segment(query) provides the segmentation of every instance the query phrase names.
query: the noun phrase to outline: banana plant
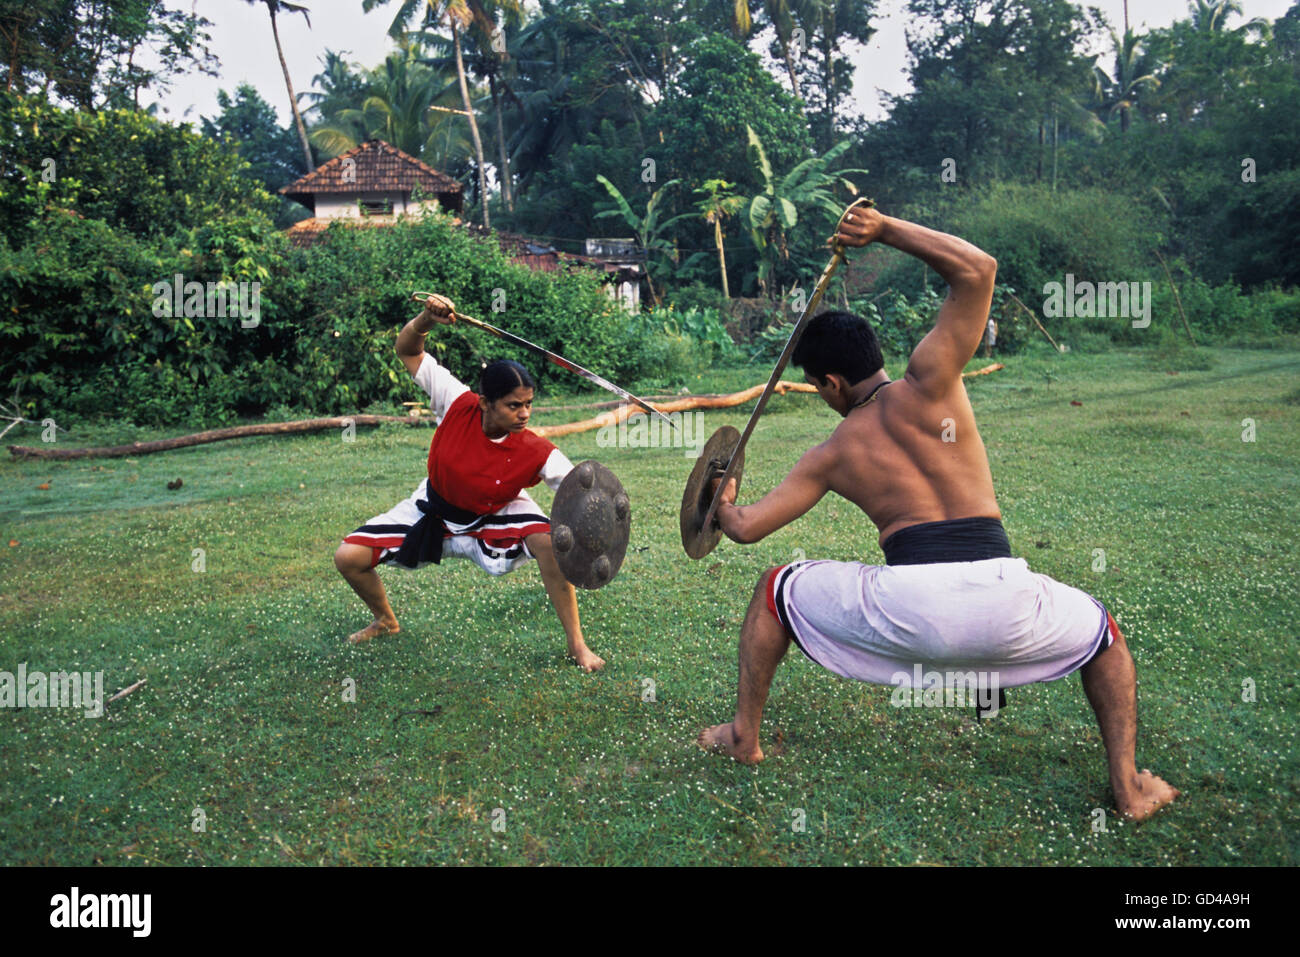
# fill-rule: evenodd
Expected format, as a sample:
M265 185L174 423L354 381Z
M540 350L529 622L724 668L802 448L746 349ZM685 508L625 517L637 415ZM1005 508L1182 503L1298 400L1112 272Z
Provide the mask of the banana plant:
M787 235L798 223L801 212L823 211L833 220L837 220L845 205L834 193L835 186L843 186L852 197L859 193L856 185L841 174L866 174L868 170L857 168L828 172L827 168L851 147L850 141L842 141L820 156L803 160L781 178L775 176L761 140L751 127L747 126L749 156L764 183L763 190L749 199L748 216L751 238L759 255L759 288L766 295L778 262L789 258Z
M651 260L656 253L671 258L675 256L675 247L666 237L667 230L678 221L692 217L693 213L680 214L660 222L660 206L668 189L681 181L676 179L667 182L653 192L647 202L644 214L638 214L631 206L618 188L602 174L597 174L597 179L611 195L616 208L605 210L596 214L595 218L620 217L632 230L639 244L646 252L646 279L652 301L656 306L660 304L661 298L653 283L650 268Z

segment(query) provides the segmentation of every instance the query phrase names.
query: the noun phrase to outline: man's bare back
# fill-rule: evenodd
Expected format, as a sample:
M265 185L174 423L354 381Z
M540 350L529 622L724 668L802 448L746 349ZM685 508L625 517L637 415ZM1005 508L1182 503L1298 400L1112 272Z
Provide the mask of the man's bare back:
M885 216L870 208L850 211L835 239L857 247L879 240L923 259L950 284L933 330L915 348L904 377L891 383L882 367L856 383L837 373L805 376L829 405L846 419L825 442L807 451L784 481L756 504L736 509L734 487L729 489L717 514L724 532L736 541L754 542L805 513L830 490L860 506L878 527L882 541L900 529L920 523L970 517L1000 518L987 457L960 374L983 336L996 274L996 260L964 240Z
M969 517L1000 518L985 448L977 430L969 399L960 379L949 394L938 400L930 399L906 377L884 384L868 403L852 410L819 449L830 490L858 505L879 528L881 541L905 527L922 523Z

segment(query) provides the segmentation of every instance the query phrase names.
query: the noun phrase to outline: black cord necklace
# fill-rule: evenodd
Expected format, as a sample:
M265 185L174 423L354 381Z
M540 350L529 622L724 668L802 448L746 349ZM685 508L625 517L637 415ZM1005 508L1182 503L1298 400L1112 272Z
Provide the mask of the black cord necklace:
M887 380L879 384L865 397L853 405L850 410L866 405L874 399L879 391L885 386L889 384L893 380Z

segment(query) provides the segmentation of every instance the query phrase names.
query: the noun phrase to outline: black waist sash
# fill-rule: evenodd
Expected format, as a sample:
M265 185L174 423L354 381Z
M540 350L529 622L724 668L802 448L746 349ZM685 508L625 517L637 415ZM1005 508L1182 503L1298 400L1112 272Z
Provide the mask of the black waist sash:
M429 483L426 487L426 498L416 503L423 516L406 533L402 544L394 556L394 561L409 568L416 568L422 562L440 563L444 539L447 531L444 519L460 525L470 525L480 518L472 512L456 507L441 497Z
M882 544L887 565L903 565L978 561L993 558L1012 557L1009 541L999 518L974 517L923 523L904 528L889 536Z

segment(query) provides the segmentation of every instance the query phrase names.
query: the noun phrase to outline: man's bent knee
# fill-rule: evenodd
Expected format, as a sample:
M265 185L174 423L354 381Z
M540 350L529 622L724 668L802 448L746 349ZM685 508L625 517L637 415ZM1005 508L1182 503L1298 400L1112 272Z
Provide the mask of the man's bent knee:
M761 573L754 589L754 596L766 603L768 594L771 588L771 584L773 576L780 571L782 566L774 566Z

